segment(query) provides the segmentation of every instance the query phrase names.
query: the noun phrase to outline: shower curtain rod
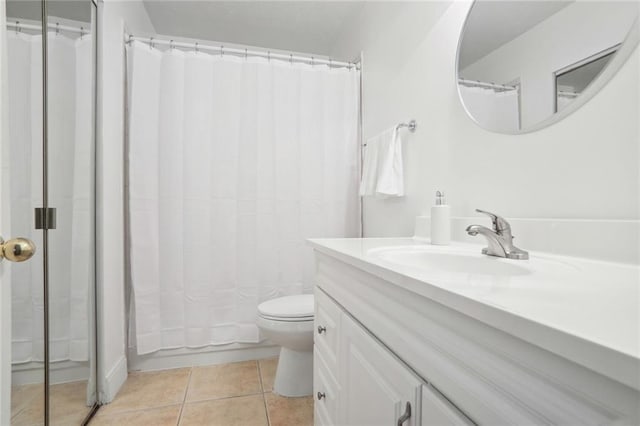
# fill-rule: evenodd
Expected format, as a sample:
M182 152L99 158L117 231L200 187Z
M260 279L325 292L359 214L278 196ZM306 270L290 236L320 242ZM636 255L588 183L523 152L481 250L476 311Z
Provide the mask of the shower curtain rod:
M83 27L78 28L65 25L61 25L58 23L48 23L48 29L55 29L56 32L63 31L77 33L81 35L90 34L90 30L87 30ZM21 30L23 29L28 30L41 31L42 27L38 25L21 23L20 21L7 21L6 23L7 27L15 28L17 30Z
M494 83L484 82L478 80L458 79L458 83L470 87L481 87L494 89L502 91L508 91L518 89L514 86L511 86L499 84Z
M141 37L130 34L125 36L128 44L134 41L139 41L148 44L152 47L155 45L163 45L171 48L178 47L192 49L196 51L205 50L218 53L222 55L229 54L242 57L259 57L299 63L304 63L314 65L327 65L333 68L354 68L359 69L359 63L336 61L329 59L316 58L312 56L302 56L291 54L274 53L267 50L261 51L226 47L223 45L215 46L193 42L179 42L168 39L159 39L152 37Z

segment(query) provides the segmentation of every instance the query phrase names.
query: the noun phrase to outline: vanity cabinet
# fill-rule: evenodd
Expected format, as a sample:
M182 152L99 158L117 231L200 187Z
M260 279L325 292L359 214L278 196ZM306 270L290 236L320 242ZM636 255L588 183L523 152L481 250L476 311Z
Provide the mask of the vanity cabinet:
M467 425L471 424L435 390L409 368L395 355L321 290L316 290L316 326L314 363L315 425L377 425L426 426Z
M552 352L528 341L532 336L514 335L487 324L488 317L473 318L480 311L456 306L447 306L435 300L443 291L401 274L356 261L333 250L323 252L320 243L316 252L314 370L315 425L347 426L396 425L410 403L411 415L402 426L486 424L491 425L640 425L640 391L584 366L580 360ZM532 327L523 322L523 330L534 332ZM585 345L584 356L589 356L591 347ZM628 369L632 375L639 370Z
M429 385L422 385L421 414L421 425L426 426L469 426L474 424L465 417L442 396L439 392Z

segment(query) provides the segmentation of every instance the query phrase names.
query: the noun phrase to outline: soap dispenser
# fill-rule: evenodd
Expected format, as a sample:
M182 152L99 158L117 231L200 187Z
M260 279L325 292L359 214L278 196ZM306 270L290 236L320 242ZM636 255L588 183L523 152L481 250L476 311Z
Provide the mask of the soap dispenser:
M435 205L431 207L431 244L438 245L448 245L450 241L451 226L450 221L450 206L445 204L444 192L438 191L436 193Z

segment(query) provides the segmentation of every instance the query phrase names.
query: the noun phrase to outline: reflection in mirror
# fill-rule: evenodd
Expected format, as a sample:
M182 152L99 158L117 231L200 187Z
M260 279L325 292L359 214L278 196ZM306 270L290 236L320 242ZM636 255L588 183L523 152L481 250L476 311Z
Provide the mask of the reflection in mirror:
M3 156L8 156L10 171L8 180L3 180L0 204L3 209L3 223L2 236L8 238L20 236L31 239L36 244L36 253L29 261L22 263L11 263L4 261L5 272L3 285L11 284L11 328L11 424L42 424L45 398L44 383L45 372L44 357L44 287L42 231L35 231L33 224L33 208L42 206L42 153L43 91L41 5L39 1L6 1L6 20L7 86L8 138L3 141Z
M94 323L93 216L93 144L94 140L93 107L93 58L94 38L92 34L92 4L90 0L63 1L49 0L47 8L47 87L48 185L49 205L56 208L57 224L55 230L49 232L48 256L49 260L49 325L50 381L49 394L51 423L81 425L96 400L95 389Z
M81 425L92 410L96 401L94 258L94 195L93 191L94 149L94 95L95 5L89 0L65 1L47 0L47 73L46 108L44 112L42 14L41 1L11 0L6 3L7 25L9 144L2 147L10 159L9 185L2 188L2 205L9 206L10 230L3 230L9 236L23 236L33 239L39 249L29 262L8 265L12 290L12 401L11 424L44 424L48 419L51 424ZM34 208L43 206L43 177L47 182L49 206L57 209L57 227L49 232L48 250L43 245L43 231L34 230ZM48 151L43 151L43 118L47 116ZM45 319L44 277L48 277L48 315ZM47 176L42 175L45 163L49 166ZM49 363L45 363L45 346L48 350ZM49 329L49 338L45 342L45 329ZM47 256L48 274L43 267Z
M555 73L556 97L556 107L555 112L562 110L581 94L598 75L602 72L620 46L617 45L612 48L581 61Z
M549 119L555 114L566 109L573 110L587 100L582 94L611 63L637 22L640 3L620 1L504 1L476 0L469 13L459 45L457 69L459 94L467 113L483 128L502 133L517 133L529 131L551 123L565 114Z

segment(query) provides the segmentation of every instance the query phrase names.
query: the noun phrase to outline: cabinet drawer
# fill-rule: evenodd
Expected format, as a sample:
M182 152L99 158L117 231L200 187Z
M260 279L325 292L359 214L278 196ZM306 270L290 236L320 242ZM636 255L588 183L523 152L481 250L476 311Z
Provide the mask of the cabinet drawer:
M423 385L422 389L421 416L421 426L470 426L474 425L448 401L434 389L429 385Z
M316 347L314 351L314 391L313 395L314 401L314 424L317 426L335 426L337 423L337 408L339 389L337 382L326 362ZM323 396L318 399L318 395Z
M339 335L338 335L342 312L341 308L321 290L316 287L315 294L315 320L314 341L316 349L320 351L329 367L334 371L337 367L337 356L339 349Z

